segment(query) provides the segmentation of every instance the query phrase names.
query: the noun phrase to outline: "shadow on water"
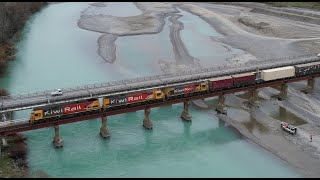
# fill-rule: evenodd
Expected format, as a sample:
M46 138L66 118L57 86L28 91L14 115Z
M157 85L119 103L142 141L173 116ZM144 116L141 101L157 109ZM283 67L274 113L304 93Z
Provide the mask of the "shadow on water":
M288 111L284 108L277 105L275 102L263 99L263 98L260 97L258 98L261 110L265 112L266 114L275 119L289 123L295 125L301 125L307 123L307 122ZM247 92L245 93L237 96L244 99L248 99L249 97L249 92ZM250 117L251 121L255 121L253 117ZM276 94L274 97L277 97ZM270 97L272 98L274 96Z
M269 129L264 126L264 125L259 122L250 114L250 120L251 121L242 123L246 128L247 126L248 131L252 134L253 134L253 130L256 129L261 133L265 133L269 132Z
M217 145L226 144L241 139L240 135L231 127L221 127L204 131L193 133L191 133L191 129L192 123L188 122L182 122L184 127L183 133L179 134L175 137L167 139L168 138L160 139L154 139L152 131L144 131L144 145L138 144L123 145L117 152L117 161L127 162L130 156L130 160L136 162L140 160L143 161L140 156L144 156L150 159L157 160L157 155L164 151L168 154L173 154L178 152L182 152L186 149L191 149L205 145L209 144L208 143L213 145L213 149ZM223 133L227 129L233 133L227 134ZM152 151L149 150L152 149Z
M261 108L266 114L275 119L289 123L297 126L299 125L306 124L307 122L288 111L284 108L271 101L265 101L263 102L263 106L261 106Z

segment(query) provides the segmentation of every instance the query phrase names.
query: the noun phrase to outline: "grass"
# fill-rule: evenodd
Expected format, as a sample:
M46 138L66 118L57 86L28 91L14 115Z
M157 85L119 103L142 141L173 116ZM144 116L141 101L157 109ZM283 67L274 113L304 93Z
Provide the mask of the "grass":
M310 9L320 10L320 2L264 2L267 4L277 7L294 7Z
M20 178L24 177L24 170L22 168L16 167L13 159L9 158L8 153L5 151L4 150L1 154L0 161L0 178Z

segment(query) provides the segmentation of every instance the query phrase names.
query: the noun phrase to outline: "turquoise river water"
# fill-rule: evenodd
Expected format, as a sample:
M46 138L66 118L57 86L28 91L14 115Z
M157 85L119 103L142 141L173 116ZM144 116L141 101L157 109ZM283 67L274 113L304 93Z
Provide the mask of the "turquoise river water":
M208 112L213 110L200 110L191 106L192 123L183 122L180 117L183 108L182 104L153 108L150 115L154 125L152 131L144 130L142 126L143 116L143 111L124 114L108 117L108 127L111 133L111 138L106 140L101 138L99 134L101 119L96 119L60 126L60 134L64 142L64 147L60 149L55 149L52 144L54 132L53 128L48 128L25 132L28 137L30 171L42 170L54 177L300 177L300 175L288 168L286 164L270 153L244 140L238 134L228 127L220 127L217 118ZM162 32L158 34L122 37L117 38L117 59L114 64L109 64L97 55L97 39L102 34L77 28L77 22L80 17L80 12L88 8L90 3L74 3L51 4L38 13L29 21L24 30L22 39L17 45L18 51L16 60L10 64L7 76L0 79L1 87L7 88L11 94L31 92L62 87L69 87L156 74L161 73L158 64L159 59L173 59L174 56L169 36L169 28L170 22L166 18L166 24ZM181 31L182 38L192 56L197 57L206 65L213 65L223 63L212 61L217 57L232 57L224 49L213 44L209 37L220 35L198 17L186 12L182 12L183 17L178 19L185 24L185 29ZM122 9L126 16L138 14L140 10L130 3L122 3ZM30 111L16 113L16 117L26 117ZM108 14L119 15L119 11L113 10L116 14L112 14L111 7ZM111 6L117 7L115 3Z

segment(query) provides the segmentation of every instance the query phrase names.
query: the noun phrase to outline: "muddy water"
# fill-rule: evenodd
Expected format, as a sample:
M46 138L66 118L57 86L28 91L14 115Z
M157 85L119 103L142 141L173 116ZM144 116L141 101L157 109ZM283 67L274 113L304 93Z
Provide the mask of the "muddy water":
M182 104L180 104L152 109L151 116L154 126L153 131L147 131L142 128L143 111L108 117L108 126L111 133L111 139L105 140L99 136L100 118L87 121L64 125L60 126L60 134L65 143L62 149L53 149L52 140L54 132L52 128L46 128L25 133L28 137L30 171L43 170L53 177L301 177L297 173L286 167L284 163L271 154L243 140L235 133L226 127L220 126L217 118L209 113L214 109L202 110L191 107L190 111L193 117L192 124L181 121L180 116L183 108ZM173 57L167 26L162 33L154 35L119 38L117 42L119 64L106 64L97 54L97 39L101 34L80 29L76 25L82 11L89 7L89 3L59 3L50 5L34 16L25 28L23 40L19 43L17 58L10 66L8 75L0 80L1 87L7 88L12 94L63 87L76 86L90 83L155 74L157 71L149 70L149 64L157 64L158 58ZM28 115L28 111L24 113L17 113L17 116ZM192 42L192 37L183 41ZM167 45L159 50L163 44ZM132 7L130 2L127 8ZM195 30L195 36L199 36ZM201 41L195 41L200 45Z

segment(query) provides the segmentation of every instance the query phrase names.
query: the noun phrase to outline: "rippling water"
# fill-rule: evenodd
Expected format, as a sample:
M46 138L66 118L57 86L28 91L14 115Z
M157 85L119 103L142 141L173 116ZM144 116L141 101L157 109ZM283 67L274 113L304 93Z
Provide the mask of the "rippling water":
M28 136L29 158L31 171L43 170L53 177L300 177L277 158L242 139L237 133L227 127L219 126L219 120L209 112L214 110L201 110L191 107L193 118L192 123L183 122L180 118L183 106L180 104L152 109L151 116L154 126L153 131L147 131L142 128L143 111L141 111L108 117L108 126L111 133L111 139L105 140L99 137L100 119L97 119L60 126L60 133L64 142L64 147L60 149L53 148L52 141L54 133L53 128L47 128L24 133ZM97 39L101 34L80 29L76 26L81 11L86 9L90 3L60 3L50 5L34 16L25 29L23 39L18 46L17 59L10 66L8 76L0 80L0 84L14 94L18 93L64 87L76 86L91 83L154 74L158 71L149 68L156 68L156 64L159 58L173 57L169 36L168 22L160 34L129 37L121 37L116 41L117 47L117 59L115 64L105 63L97 54ZM193 36L183 35L183 40L189 43L193 42L195 37L203 36L203 32L211 31L206 26L199 36L197 28L203 27L200 23L190 31L192 31ZM188 32L189 26L192 22L196 23L199 19L187 16L182 22L187 21L184 31ZM122 8L131 8L130 3L125 3ZM201 44L201 40L199 39L193 43ZM16 116L23 116L22 112ZM211 34L204 33L206 37Z

